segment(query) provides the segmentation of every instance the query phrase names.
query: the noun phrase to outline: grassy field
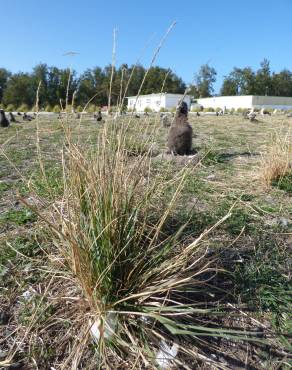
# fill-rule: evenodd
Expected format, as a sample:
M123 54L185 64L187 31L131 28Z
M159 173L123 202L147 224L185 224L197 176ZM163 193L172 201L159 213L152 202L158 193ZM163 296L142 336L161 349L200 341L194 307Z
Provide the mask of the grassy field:
M213 320L203 315L197 319L206 326L256 331L255 340L238 339L226 334L201 337L197 334L194 340L194 360L180 358L182 365L175 364L173 368L272 369L288 369L291 365L291 318L291 314L292 180L291 169L285 177L273 179L269 184L263 179L267 159L281 139L285 144L291 162L292 120L282 115L260 117L258 122L250 122L237 115L195 117L190 114L189 121L194 129L193 146L199 159L193 162L181 157L165 158L160 154L166 149L167 129L159 126L159 117L150 116L137 119L124 117L99 124L89 117L82 117L82 121L70 119L65 124L54 118L16 124L0 131L0 210L0 365L7 368L39 369L66 368L95 369L99 352L89 335L83 343L79 335L89 311L86 298L72 273L68 271L64 258L60 255L48 229L47 220L54 219L53 206L62 200L64 190L62 164L67 143L64 139L64 126L70 127L70 142L92 153L98 153L97 137L105 126L129 125L126 147L130 166L146 154L150 156L150 172L168 185L169 193L162 191L158 202L169 202L173 193L172 180L184 166L188 168L176 206L163 225L163 235L173 235L184 225L180 238L182 246L190 243L228 214L229 217L212 229L202 241L203 255L217 270L194 300L197 307L215 307L218 315ZM120 354L120 358L112 361L112 368L144 368L126 361L130 353ZM185 341L184 335L177 333L181 344ZM159 210L153 209L153 219ZM187 353L191 352L190 341ZM278 159L274 155L273 163Z

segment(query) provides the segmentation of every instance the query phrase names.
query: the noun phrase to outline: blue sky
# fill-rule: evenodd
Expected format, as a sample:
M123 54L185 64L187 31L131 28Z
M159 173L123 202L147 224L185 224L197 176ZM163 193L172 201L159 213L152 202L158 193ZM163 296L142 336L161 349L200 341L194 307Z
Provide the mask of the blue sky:
M42 62L60 67L66 67L70 65L79 72L94 66L103 66L111 62L113 28L117 26L117 45L116 60L117 64L125 63L132 64L142 55L141 63L147 66L159 41L172 21L177 21L176 26L169 35L155 63L164 67L169 67L187 82L191 82L194 74L203 63L209 62L218 72L216 89L221 85L222 77L230 72L234 66L242 67L247 66L258 68L261 60L269 58L272 70L278 71L284 68L292 69L292 29L291 25L292 11L292 0L185 0L181 2L170 0L123 0L81 0L0 0L1 20L1 39L0 67L4 67L14 72L21 71L30 71L37 63ZM73 57L63 56L68 50L80 53Z

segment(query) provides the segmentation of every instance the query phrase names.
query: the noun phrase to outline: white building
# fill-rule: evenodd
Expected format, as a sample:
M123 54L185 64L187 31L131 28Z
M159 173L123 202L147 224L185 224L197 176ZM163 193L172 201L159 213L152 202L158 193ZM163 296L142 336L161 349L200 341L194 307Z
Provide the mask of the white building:
M128 97L128 110L134 109L138 112L144 112L146 107L156 112L160 111L161 108L169 110L177 106L178 102L183 98L183 94L159 93L155 94L141 95L137 98L137 96ZM190 109L191 101L191 97L187 94L184 99Z
M264 108L279 109L283 110L292 109L292 97L285 97L265 96L246 95L242 96L222 96L218 97L202 98L196 99L194 107L198 104L206 108L218 108L225 109L250 108Z

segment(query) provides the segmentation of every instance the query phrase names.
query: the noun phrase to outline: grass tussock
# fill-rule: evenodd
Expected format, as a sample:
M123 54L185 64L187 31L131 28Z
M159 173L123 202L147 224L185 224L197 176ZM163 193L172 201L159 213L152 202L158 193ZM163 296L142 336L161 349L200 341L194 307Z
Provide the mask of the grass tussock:
M183 224L172 235L164 234L163 229L180 196L189 168L181 169L169 182L153 174L149 152L133 157L128 155L128 128L108 124L99 135L97 151L91 152L68 140L63 158L63 193L60 201L54 203L52 215L47 221L59 254L66 262L66 267L81 289L87 312L83 328L84 338L79 338L78 351L67 358L66 363L78 364L90 341L95 340L99 367L118 366L126 361L136 368L147 366L159 367L160 360L157 356L162 350L162 357L168 357L169 365L184 366L190 361L215 362L204 355L204 351L200 349L205 337L219 337L228 335L234 339L242 337L240 331L229 331L215 324L209 325L209 314L214 315L213 308L206 304L204 298L210 289L210 282L217 272L215 264L207 256L201 241L208 232L189 243L183 240L182 233L187 224ZM163 199L165 192L170 186L173 190L167 204ZM177 352L175 356L167 353L171 348ZM200 347L193 347L197 340Z
M287 179L291 179L292 173L292 153L291 134L289 131L286 135L276 134L273 137L272 143L268 149L266 153L262 158L260 172L260 176L261 180L266 187L277 186L281 188L281 184L284 183L284 191Z
M142 369L167 368L235 368L238 360L245 366L256 368L273 368L288 355L289 309L289 284L288 249L290 241L288 232L289 195L273 191L266 202L266 192L256 194L249 178L242 171L243 158L230 159L230 150L221 147L221 138L228 123L232 124L235 141L242 129L240 118L226 118L219 133L220 140L206 159L212 165L186 169L176 162L153 159L153 150L163 150L167 132L160 129L155 117L140 120L128 116L117 119L107 118L105 124L97 126L88 116L84 124L71 117L58 122L39 119L37 157L27 165L24 155L21 169L25 176L16 179L19 193L29 210L13 203L8 167L2 173L3 180L1 190L6 207L0 226L5 232L1 238L0 274L5 290L0 299L0 319L8 321L0 332L1 351L5 351L0 366L13 366L20 362L26 367L71 369L86 368ZM30 148L36 121L19 133L20 137L9 149L12 156L21 143ZM257 127L257 136L247 131L256 152L260 136L264 145L270 141L268 134ZM221 122L201 122L200 130L208 137ZM261 235L267 231L276 244L265 243L260 247ZM252 173L258 162L257 157L247 156L246 160ZM281 348L281 356L279 351L261 365L257 361L271 355L271 348ZM212 227L218 220L232 213L224 224ZM224 160L228 154L228 168L218 157L218 152ZM237 143L235 154L246 151ZM208 177L216 173L215 181ZM281 234L285 222L285 234Z

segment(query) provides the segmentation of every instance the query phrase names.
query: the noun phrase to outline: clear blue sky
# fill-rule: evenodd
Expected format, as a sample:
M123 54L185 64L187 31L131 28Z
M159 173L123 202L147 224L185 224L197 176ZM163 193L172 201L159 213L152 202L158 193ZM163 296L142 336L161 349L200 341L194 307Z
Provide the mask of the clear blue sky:
M169 67L187 82L191 82L194 74L203 63L209 62L218 72L216 88L220 86L223 76L229 73L234 66L242 67L247 65L257 69L261 60L266 57L270 60L272 70L279 71L285 67L292 70L292 0L186 0L182 1L164 0L54 0L0 0L1 20L0 65L14 72L21 71L30 71L37 63L42 62L60 67L66 67L70 65L79 72L94 66L104 66L111 61L113 27L117 27L117 52L116 61L118 65L124 62L130 64L135 63L145 48L141 61L143 65L147 66L160 39L172 21L177 21L177 25L172 31L158 57L156 64L165 67ZM73 57L62 56L66 51L75 51L81 53Z

